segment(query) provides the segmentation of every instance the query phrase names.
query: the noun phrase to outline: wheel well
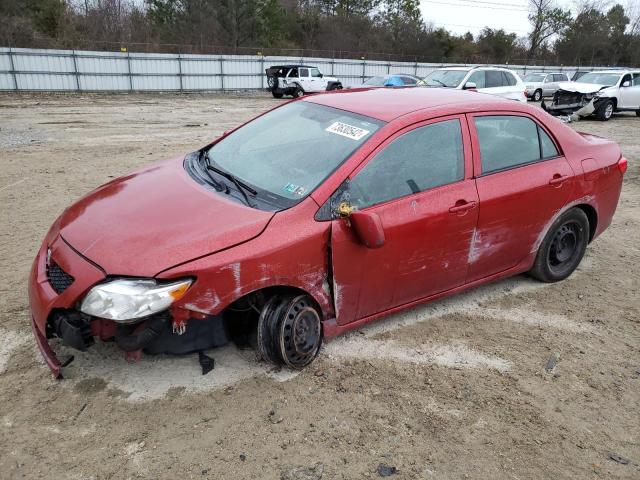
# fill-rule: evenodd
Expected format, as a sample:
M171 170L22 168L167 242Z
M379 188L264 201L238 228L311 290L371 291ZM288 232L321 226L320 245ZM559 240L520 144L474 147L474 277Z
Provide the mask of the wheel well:
M594 207L590 205L586 204L580 204L575 207L583 210L587 217L589 222L589 243L593 239L597 225L597 213Z
M308 292L302 289L291 286L284 285L263 288L247 294L233 302L224 309L221 314L230 337L235 344L241 347L244 346L256 347L256 337L258 321L262 308L269 299L275 295L306 295L310 297L322 321L323 318L323 311L313 296Z

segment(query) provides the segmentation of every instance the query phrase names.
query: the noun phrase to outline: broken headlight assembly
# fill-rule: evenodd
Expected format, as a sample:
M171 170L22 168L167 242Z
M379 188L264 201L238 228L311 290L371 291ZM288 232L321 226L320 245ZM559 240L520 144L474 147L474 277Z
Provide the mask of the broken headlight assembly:
M160 283L153 279L116 279L93 287L81 302L80 311L88 315L111 320L124 324L133 323L143 318L166 309L175 301L181 298L192 284L192 279L185 279L170 283Z

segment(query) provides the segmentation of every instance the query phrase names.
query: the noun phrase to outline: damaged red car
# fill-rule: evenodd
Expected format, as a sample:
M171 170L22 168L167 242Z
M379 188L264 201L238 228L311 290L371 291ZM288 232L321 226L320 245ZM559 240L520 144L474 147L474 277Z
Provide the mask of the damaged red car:
M57 377L69 359L59 359L48 342L55 337L77 350L88 350L96 340L115 342L131 360L142 354L181 354L201 352L232 341L254 345L265 360L301 369L317 356L322 341L387 314L507 276L527 272L544 283L566 279L580 263L588 243L604 231L613 220L627 163L616 143L593 135L577 133L538 108L474 92L427 89L377 89L324 94L286 103L223 135L199 151L151 166L103 185L64 211L47 234L33 264L29 285L33 333L47 363Z

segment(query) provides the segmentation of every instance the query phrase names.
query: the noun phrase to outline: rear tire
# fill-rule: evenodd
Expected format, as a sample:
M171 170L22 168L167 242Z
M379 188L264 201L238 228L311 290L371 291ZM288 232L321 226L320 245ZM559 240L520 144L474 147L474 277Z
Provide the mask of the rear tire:
M294 98L298 98L303 96L305 92L304 91L300 86L297 86L294 91L292 95Z
M596 118L601 121L608 121L612 116L615 108L613 100L608 100L600 106L596 112Z
M585 253L589 237L589 223L586 214L580 208L572 208L560 216L551 226L538 250L533 268L528 272L535 278L543 282L551 283L563 280L570 276L580 263Z
M258 349L263 359L279 365L284 364L292 368L300 369L311 363L318 354L322 341L320 314L313 300L307 295L292 295L275 295L266 303L261 312L258 324Z
M542 91L538 89L538 90L535 91L532 98L533 98L533 101L537 102L541 101L542 97Z

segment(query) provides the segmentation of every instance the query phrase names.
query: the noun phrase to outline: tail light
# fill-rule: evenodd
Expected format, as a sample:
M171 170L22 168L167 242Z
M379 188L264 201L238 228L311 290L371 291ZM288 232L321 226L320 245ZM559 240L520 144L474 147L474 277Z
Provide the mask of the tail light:
M628 160L624 157L622 156L619 160L617 165L620 172L623 174L627 171L628 165Z

